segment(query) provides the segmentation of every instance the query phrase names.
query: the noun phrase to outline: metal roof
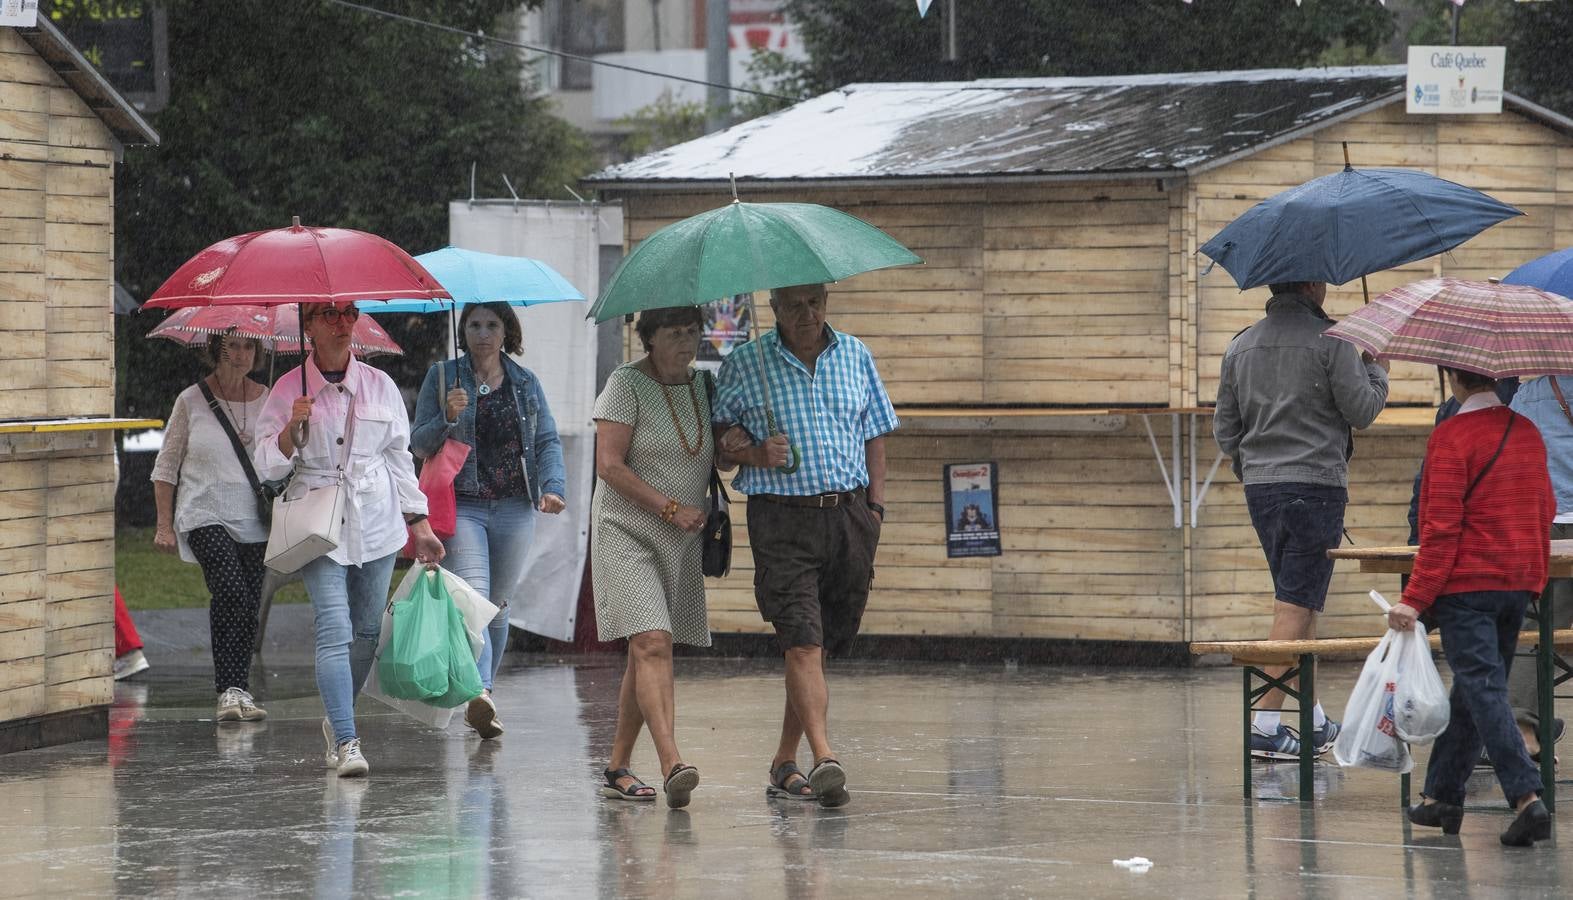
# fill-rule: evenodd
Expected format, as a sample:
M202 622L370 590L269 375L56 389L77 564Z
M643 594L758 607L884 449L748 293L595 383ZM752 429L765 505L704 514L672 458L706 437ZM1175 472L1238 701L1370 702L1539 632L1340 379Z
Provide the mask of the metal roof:
M1365 67L1261 70L1083 78L989 79L967 82L853 84L770 115L594 173L584 181L595 188L672 189L725 182L730 174L755 185L916 181L1066 180L1169 177L1194 174L1403 98L1404 66ZM1509 102L1555 127L1566 127L1567 120L1511 96Z
M82 99L97 117L101 119L118 141L125 145L157 145L160 137L128 101L124 98L45 15L40 14L34 27L17 29L18 35L31 46Z

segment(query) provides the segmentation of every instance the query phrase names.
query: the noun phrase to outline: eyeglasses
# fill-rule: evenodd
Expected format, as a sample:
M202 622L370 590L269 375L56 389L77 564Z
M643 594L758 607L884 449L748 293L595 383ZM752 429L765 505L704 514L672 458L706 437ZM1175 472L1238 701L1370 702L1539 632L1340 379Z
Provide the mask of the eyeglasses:
M320 310L316 315L329 325L336 325L343 318L351 322L356 322L362 313L358 307L351 306L343 309L332 307Z

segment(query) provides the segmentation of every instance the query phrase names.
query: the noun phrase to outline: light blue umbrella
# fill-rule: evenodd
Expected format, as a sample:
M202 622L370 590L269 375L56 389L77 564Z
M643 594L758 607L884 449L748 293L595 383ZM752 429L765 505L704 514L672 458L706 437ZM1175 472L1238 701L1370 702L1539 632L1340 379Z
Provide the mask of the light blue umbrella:
M370 301L359 304L363 310L376 313L422 313L439 312L472 303L503 302L516 306L529 306L544 303L587 299L554 269L545 263L531 258L484 253L450 246L414 257L453 296L453 301L391 298L385 301Z

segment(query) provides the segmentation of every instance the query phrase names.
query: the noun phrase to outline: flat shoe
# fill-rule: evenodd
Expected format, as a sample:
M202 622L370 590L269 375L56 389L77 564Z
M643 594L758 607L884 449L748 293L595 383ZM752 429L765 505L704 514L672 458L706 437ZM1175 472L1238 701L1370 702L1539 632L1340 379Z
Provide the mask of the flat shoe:
M668 808L681 809L689 804L692 792L700 783L699 771L695 767L678 763L673 769L663 784Z
M1429 827L1440 827L1446 835L1456 835L1460 831L1463 814L1462 807L1446 803L1439 802L1431 804L1422 803L1411 806L1407 812L1409 820L1414 824Z
M1506 846L1531 847L1537 841L1549 840L1552 835L1551 818L1542 801L1536 800L1523 810L1500 836L1501 843Z

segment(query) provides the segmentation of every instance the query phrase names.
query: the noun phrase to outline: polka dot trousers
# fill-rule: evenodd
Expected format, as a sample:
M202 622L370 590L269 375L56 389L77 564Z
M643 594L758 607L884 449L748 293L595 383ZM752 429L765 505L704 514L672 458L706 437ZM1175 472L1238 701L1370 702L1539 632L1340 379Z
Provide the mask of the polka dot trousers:
M221 693L232 686L249 691L249 670L258 627L261 588L265 572L263 562L266 543L237 543L222 526L212 525L195 529L187 534L187 541L202 568L210 595L210 629L216 692Z

